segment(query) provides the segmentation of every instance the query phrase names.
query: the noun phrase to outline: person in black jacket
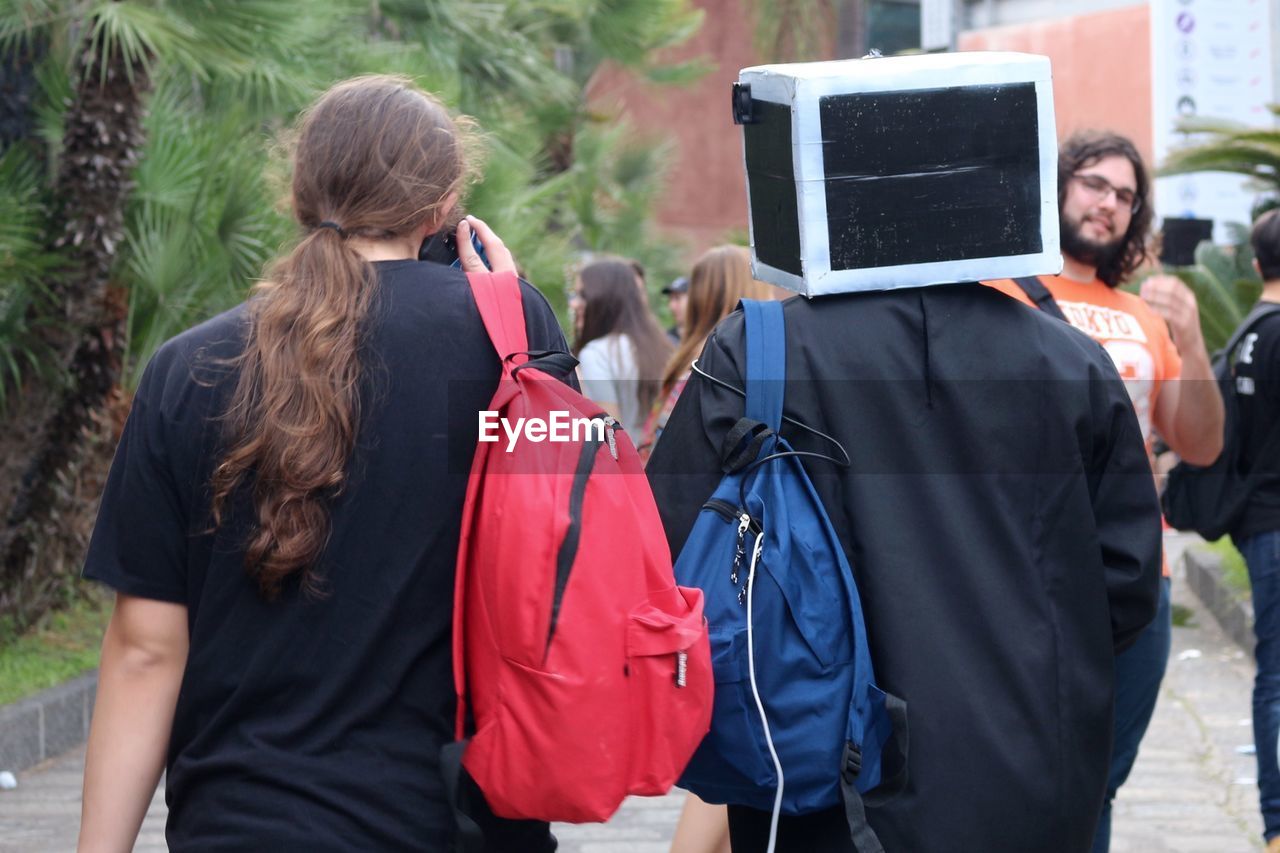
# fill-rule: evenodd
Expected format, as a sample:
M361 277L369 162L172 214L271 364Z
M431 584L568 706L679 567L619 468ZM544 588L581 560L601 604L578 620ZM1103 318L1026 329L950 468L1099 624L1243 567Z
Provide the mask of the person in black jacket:
M1280 426L1280 313L1263 318L1241 341L1234 353L1233 368L1239 415L1237 426L1245 470L1261 468L1231 537L1246 559L1253 596L1257 670L1252 702L1260 801L1268 853L1280 852L1280 768L1277 763L1277 735L1280 728L1280 463L1276 459L1275 435ZM1280 303L1280 211L1271 210L1258 219L1250 233L1255 266L1264 280L1261 302Z
M809 459L805 463L849 557L860 590L879 686L907 701L911 738L906 792L867 813L869 822L889 853L1080 851L1088 849L1103 801L1110 748L1114 653L1136 637L1155 614L1160 570L1161 521L1141 435L1131 402L1108 354L1087 336L978 284L961 284L786 301L788 377L784 414L837 439L853 459L848 469ZM743 399L694 373L647 468L673 554L678 555L700 508L721 478L721 441L743 412ZM852 851L843 809L781 820L779 851ZM701 370L739 389L743 383L743 320L739 311L720 324L697 363ZM764 850L770 814L730 806L730 825L734 852ZM807 432L784 425L783 434L800 450L831 452Z

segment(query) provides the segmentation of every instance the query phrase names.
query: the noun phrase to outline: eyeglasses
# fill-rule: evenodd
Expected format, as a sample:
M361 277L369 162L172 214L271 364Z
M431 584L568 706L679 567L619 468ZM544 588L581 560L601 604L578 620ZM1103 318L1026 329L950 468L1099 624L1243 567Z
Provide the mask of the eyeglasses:
M1086 190L1098 199L1105 198L1108 193L1114 193L1117 201L1122 207L1126 207L1131 214L1136 214L1142 207L1142 200L1135 191L1126 187L1116 187L1107 180L1101 176L1092 174L1073 174L1072 177L1084 186Z

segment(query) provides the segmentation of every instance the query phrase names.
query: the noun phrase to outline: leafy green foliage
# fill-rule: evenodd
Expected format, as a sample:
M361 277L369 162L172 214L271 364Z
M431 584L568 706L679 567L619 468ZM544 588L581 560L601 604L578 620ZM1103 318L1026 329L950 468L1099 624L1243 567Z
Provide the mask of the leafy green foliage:
M1243 557L1230 537L1223 537L1207 544L1207 548L1221 558L1223 578L1231 589L1242 596L1249 595L1251 588L1247 567Z
M1236 122L1191 116L1179 121L1177 129L1197 142L1171 152L1156 174L1166 176L1207 171L1219 171L1243 175L1267 195L1254 209L1255 216L1280 201L1280 128L1261 128ZM1238 225L1228 225L1232 230L1231 246L1219 247L1207 242L1197 246L1195 266L1174 270L1196 293L1206 343L1211 352L1222 346L1260 296L1261 280L1252 265L1252 254L1246 229ZM1273 116L1280 117L1280 104L1268 106Z
M585 88L602 64L619 63L657 80L688 81L701 71L700 62L664 63L661 52L696 33L703 15L686 0L385 0L316 0L301 7L276 0L0 0L0 50L38 42L47 46L38 77L36 156L26 154L20 186L15 169L0 170L0 202L32 191L42 198L52 184L66 108L73 94L69 71L83 36L99 58L115 46L146 69L153 85L143 153L135 172L113 279L129 298L127 386L165 338L242 300L266 262L296 234L292 222L276 205L279 135L314 96L335 81L361 73L406 73L461 112L476 116L484 130L485 168L466 205L495 226L531 278L562 308L565 272L584 252L605 251L634 255L653 271L654 287L671 273L679 252L654 240L648 219L662 179L663 150L629 129L611 125L585 108ZM40 266L0 300L0 375L8 362L40 360L18 347L39 283L48 271L42 218L14 219L21 205L5 203L0 213L0 241L24 239L8 252L0 242L0 262Z
M1261 128L1231 121L1195 117L1180 120L1176 128L1197 140L1193 145L1171 151L1157 173L1163 176L1208 171L1228 172L1247 176L1261 189L1274 198L1280 196L1280 127ZM1273 116L1280 117L1280 103L1268 106Z
M1188 606L1177 603L1173 603L1171 609L1171 622L1174 627L1194 628L1199 626L1194 618L1195 614L1194 610Z
M132 386L148 358L166 338L242 300L266 262L297 234L293 221L272 201L280 190L282 133L316 95L338 80L365 73L405 73L483 126L488 165L468 207L494 224L533 279L561 306L564 271L586 251L628 252L651 268L655 292L679 253L655 242L647 220L661 180L662 147L589 111L585 94L598 69L619 63L656 81L688 81L702 69L700 62L668 63L662 51L690 37L702 20L689 0L332 0L0 0L0 58L22 56L38 82L32 135L0 156L0 391L39 377L45 409L72 398L91 412L90 424L69 423L63 432L32 430L22 452L52 460L53 474L39 479L51 509L8 521L31 546L0 588L0 629L29 624L76 587L75 568L94 509L82 496L99 492L120 411L100 408L103 388L72 378L64 395L51 385L81 341L63 333L57 354L38 347L43 318L69 314L70 292L91 294L78 305L76 330L96 322L92 304L105 285L111 300L127 299L124 383ZM95 234L92 274L49 253L61 235ZM51 206L58 174L112 191L77 203L77 186L58 187L59 206ZM109 358L66 375L112 380L116 374ZM26 678L0 664L0 684ZM66 304L39 301L56 291ZM114 352L115 336L94 352ZM56 290L45 286L61 272Z
M38 317L49 312L32 312L33 305L49 297L44 279L57 268L58 258L45 250L43 235L46 199L42 177L36 158L23 146L13 146L0 155L0 282L4 283L0 295L0 407L21 384L25 372L47 374L47 353L35 331Z
M1205 240L1196 249L1194 266L1169 269L1189 285L1196 296L1206 346L1211 353L1222 347L1260 296L1262 283L1252 264L1253 257L1247 234L1242 227L1235 226L1233 246L1222 247Z
M127 236L121 254L122 273L129 279L129 311L127 325L131 358L126 370L126 384L132 386L146 361L159 345L177 333L242 300L272 254L291 232L290 223L274 209L262 167L262 141L239 133L244 123L229 113L220 124L207 121L174 88L162 87L153 100L147 123L148 151L135 173L136 186L126 213Z
M67 608L47 615L39 624L17 637L11 626L0 624L0 705L8 704L79 675L97 666L102 639L111 611L109 600L105 596L93 594L74 602Z

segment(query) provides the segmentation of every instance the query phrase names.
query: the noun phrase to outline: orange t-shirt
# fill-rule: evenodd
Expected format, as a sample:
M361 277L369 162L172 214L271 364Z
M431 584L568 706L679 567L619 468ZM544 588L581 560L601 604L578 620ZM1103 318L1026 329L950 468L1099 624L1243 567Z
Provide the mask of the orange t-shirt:
M1101 344L1111 357L1131 397L1154 470L1152 451L1152 415L1163 382L1179 379L1182 359L1171 339L1166 322L1136 295L1110 287L1098 279L1084 283L1058 276L1039 276L1040 280L1049 291L1069 322ZM1034 303L1014 281L1006 279L984 283L1034 307ZM1166 577L1169 573L1167 562L1163 567Z
M1058 276L1040 276L1041 281L1052 295L1069 322L1101 344L1111 357L1131 397L1146 443L1151 444L1152 415L1162 382L1180 378L1181 360L1164 320L1136 295L1109 287L1099 279L1084 284ZM985 283L1029 305L1035 305L1021 288L1010 279Z

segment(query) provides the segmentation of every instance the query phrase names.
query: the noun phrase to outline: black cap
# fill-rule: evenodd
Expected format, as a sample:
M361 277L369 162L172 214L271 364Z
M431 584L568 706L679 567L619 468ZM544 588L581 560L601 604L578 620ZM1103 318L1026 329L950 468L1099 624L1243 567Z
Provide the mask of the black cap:
M679 276L671 282L671 284L663 288L661 292L665 295L669 295L687 292L689 285L689 280L683 276Z

